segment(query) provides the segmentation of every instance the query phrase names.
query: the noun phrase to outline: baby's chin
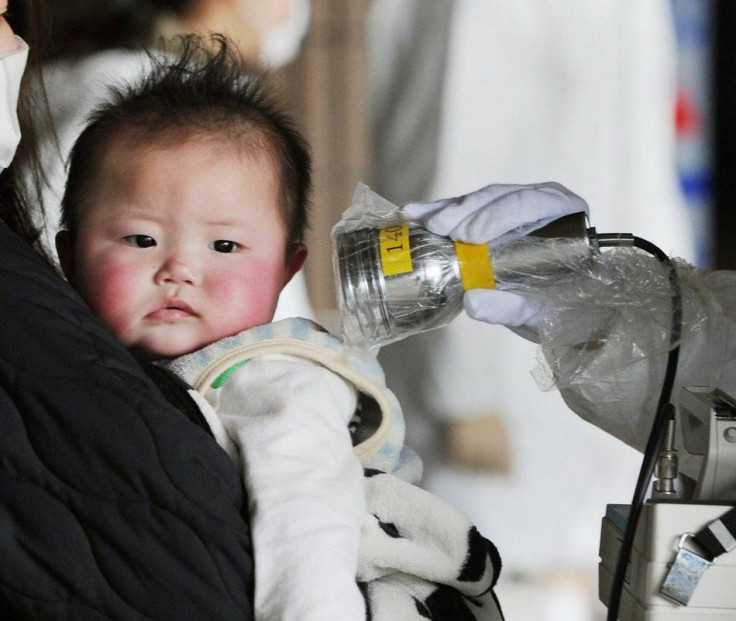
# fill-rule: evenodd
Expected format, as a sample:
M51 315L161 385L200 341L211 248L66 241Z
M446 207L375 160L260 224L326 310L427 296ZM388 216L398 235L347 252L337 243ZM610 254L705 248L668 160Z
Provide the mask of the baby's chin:
M130 345L129 349L137 359L146 362L171 359L186 355L200 349L209 343L206 342L183 346L173 346L169 343L162 346L153 346L149 344L138 344Z
M233 331L219 331L215 334L200 335L200 338L184 339L177 343L175 338L158 335L148 339L131 343L124 343L137 359L146 362L172 359L192 353L222 339L230 337L255 327L269 323L268 321L239 326Z

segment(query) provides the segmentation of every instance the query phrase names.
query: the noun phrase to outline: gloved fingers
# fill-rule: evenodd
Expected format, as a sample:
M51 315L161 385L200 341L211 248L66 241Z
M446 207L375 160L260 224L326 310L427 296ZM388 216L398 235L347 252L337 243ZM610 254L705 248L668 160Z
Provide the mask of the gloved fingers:
M513 292L485 289L471 289L464 294L463 300L465 311L471 318L488 323L503 325L512 329L518 334L529 340L538 342L536 331L539 325L540 317L540 301Z
M424 224L429 223L435 223L442 230L429 229L439 234L448 235L454 226L451 222L462 220L478 210L491 205L502 198L528 186L513 184L492 184L462 196L439 200L431 202L417 202L405 204L402 208L405 215L412 220L418 221ZM452 217L444 217L449 209Z
M529 185L493 184L464 196L427 203L410 203L403 206L402 211L409 220L415 221L437 234L472 243L486 243L512 231L521 236L563 216L582 211L588 213L588 207L584 200L559 184L551 182Z
M487 208L482 207L478 208L456 224L449 234L450 238L475 243L486 243L513 232L516 237L520 237L566 215L582 211L587 212L587 203L558 184L540 184L535 186L521 187L498 198Z

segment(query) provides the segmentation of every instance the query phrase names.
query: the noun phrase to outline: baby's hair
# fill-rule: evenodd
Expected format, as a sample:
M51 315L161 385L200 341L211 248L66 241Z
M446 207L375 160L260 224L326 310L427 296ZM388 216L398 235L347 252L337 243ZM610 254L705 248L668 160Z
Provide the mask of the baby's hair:
M267 88L264 75L245 63L223 35L213 35L205 40L195 34L176 38L176 55L164 53L150 54L152 66L141 80L130 86L111 89L110 101L93 112L86 127L77 140L71 152L66 190L62 202L62 226L74 233L81 210L95 187L105 155L115 141L122 139L148 148L182 142L191 138L233 146L249 156L266 156L271 158L278 175L282 212L291 244L302 242L307 224L308 201L311 183L311 160L307 143Z

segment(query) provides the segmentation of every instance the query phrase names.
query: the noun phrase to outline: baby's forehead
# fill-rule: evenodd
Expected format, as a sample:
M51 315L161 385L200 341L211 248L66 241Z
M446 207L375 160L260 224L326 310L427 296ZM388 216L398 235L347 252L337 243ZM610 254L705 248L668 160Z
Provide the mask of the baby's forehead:
M200 168L208 183L231 184L243 188L238 179L242 173L245 185L260 193L253 183L275 198L261 201L264 206L275 208L284 225L289 227L289 216L284 198L283 177L278 159L268 146L256 138L244 141L235 133L227 135L219 131L184 131L179 129L165 132L123 131L107 135L105 141L99 141L92 165L86 174L88 182L80 201L75 204L73 219L67 225L72 229L110 201L111 196L134 197L141 188L149 188L153 192L162 192L165 197L172 187L189 188L188 181L196 177ZM155 178L169 180L167 185L148 185L148 180ZM171 167L171 161L180 164ZM213 173L212 164L218 169Z
M229 188L227 196L245 206L252 195L262 211L276 211L286 226L287 220L283 205L281 181L278 166L265 148L244 148L241 142L212 132L184 134L180 133L163 136L121 134L110 140L106 148L99 151L97 162L86 197L79 205L76 218L85 219L93 213L101 214L97 208L118 204L152 204L174 200L186 201L202 193L215 194L223 188ZM227 204L228 200L220 194L220 203ZM117 212L116 217L120 218L124 215Z
M100 154L102 160L113 151L115 156L120 156L126 153L130 155L154 152L199 149L209 150L221 157L235 157L252 159L273 158L274 146L264 133L256 130L245 130L233 127L232 130L191 127L173 128L158 132L143 131L134 129L121 131L109 137Z
M135 177L146 172L149 164L162 161L159 157L175 161L185 159L193 153L219 163L236 162L236 167L223 166L231 171L245 170L256 164L264 173L262 177L263 183L275 183L278 188L282 181L282 172L278 161L269 145L257 139L245 141L235 136L209 131L190 131L159 134L128 132L109 137L98 153L96 170L92 175L90 187L93 193L111 182L129 182L131 175ZM192 169L182 168L178 173L176 168L172 175L192 175Z

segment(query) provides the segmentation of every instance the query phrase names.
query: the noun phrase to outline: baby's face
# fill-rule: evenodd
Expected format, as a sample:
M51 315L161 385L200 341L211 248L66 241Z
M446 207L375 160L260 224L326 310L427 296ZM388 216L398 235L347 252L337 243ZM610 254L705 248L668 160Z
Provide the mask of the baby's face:
M67 268L68 275L92 309L125 345L144 358L174 357L190 352L219 339L272 320L279 294L288 280L300 268L307 251L288 252L287 231L281 215L277 173L268 156L247 157L228 147L194 140L179 145L147 148L131 148L129 143L117 141L107 153L101 177L81 214Z

